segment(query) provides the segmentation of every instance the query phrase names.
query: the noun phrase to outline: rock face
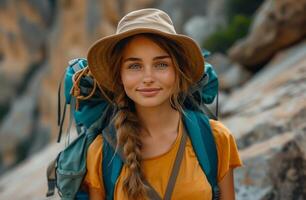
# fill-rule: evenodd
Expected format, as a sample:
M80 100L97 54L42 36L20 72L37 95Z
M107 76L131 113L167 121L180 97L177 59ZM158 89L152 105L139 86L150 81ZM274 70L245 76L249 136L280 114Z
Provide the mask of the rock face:
M241 155L244 161L244 167L235 172L236 192L237 199L250 199L254 200L273 199L305 199L305 166L306 163L305 158L305 129L304 132L289 132L283 133L279 136L275 136L257 144L249 147L241 151Z
M306 33L306 0L278 0L280 1L267 0L257 12L255 19L247 37L236 44L229 50L229 55L231 59L241 64L251 70L255 71L259 69L259 66L266 62L280 49L287 47L294 43L299 41L305 37Z
M306 199L306 184L305 180L306 176L305 168L306 164L306 142L305 138L306 132L306 55L306 41L301 43L287 50L280 53L261 71L240 89L229 96L222 110L222 114L229 116L223 119L223 121L235 135L244 163L244 167L236 171L237 193L238 199Z
M0 173L6 170L14 165L19 161L24 159L30 155L37 150L42 149L45 145L49 143L49 136L48 132L45 127L41 127L37 121L39 121L38 104L38 99L39 91L41 90L40 83L42 79L45 74L44 67L38 71L32 76L32 80L26 89L23 95L20 95L18 99L13 102L12 108L7 115L7 116L3 121L0 128L0 139L1 143L0 150Z
M278 49L291 46L305 36L305 0L283 0L277 1L267 0L258 12L248 37L233 47L230 52L231 61L219 55L214 58L217 71L220 75L221 88L232 93L226 94L222 92L220 97L222 120L233 133L237 140L245 166L235 171L237 199L270 199L305 199L305 176L306 144L305 140L306 100L306 41L299 42L294 46L281 52ZM33 154L51 139L56 137L57 129L56 125L57 87L61 75L69 60L76 57L85 57L87 50L92 42L100 37L113 33L117 22L123 14L134 9L145 7L156 7L164 9L170 14L178 28L178 33L187 28L191 35L198 33L199 19L209 20L213 18L218 23L222 23L222 17L219 19L212 17L221 13L224 0L216 1L187 1L173 0L169 1L153 0L108 1L104 0L56 1L25 0L21 2L14 0L10 1L0 0L0 119L1 123L0 132L0 170L5 169L17 162L16 150L23 150L26 155ZM10 171L3 174L0 179L0 199L44 199L46 188L45 170L48 163L63 146L51 145L41 152ZM268 61L267 65L246 83L241 77L251 76L240 67L245 66L249 69L258 70L255 66ZM30 180L32 185L26 185Z
M45 67L44 63L47 58L46 51L46 40L53 21L54 11L54 7L51 1L26 1L18 2L14 1L0 1L0 23L1 27L0 32L0 100L0 141L1 145L0 152L0 174L6 169L17 162L25 158L31 150L31 147L42 148L49 140L47 137L49 133L39 124L39 92L41 89L41 82ZM43 139L39 141L36 140L37 135Z
M45 59L44 43L47 38L48 29L52 22L53 9L49 2L51 1L23 1L17 4L17 2L13 0L14 1L3 1L0 5L0 22L1 26L0 37L0 50L1 60L0 64L1 74L4 74L13 84L10 86L15 86L19 84L23 77L25 76L32 64L39 62L43 59Z
M0 199L4 199L25 200L23 199L33 200L50 199L55 200L60 199L58 195L48 198L44 197L47 191L47 182L46 173L47 165L51 160L55 158L57 154L63 147L63 145L57 144L52 144L39 153L35 155L31 158L14 169L14 171L9 172L2 176L0 180Z

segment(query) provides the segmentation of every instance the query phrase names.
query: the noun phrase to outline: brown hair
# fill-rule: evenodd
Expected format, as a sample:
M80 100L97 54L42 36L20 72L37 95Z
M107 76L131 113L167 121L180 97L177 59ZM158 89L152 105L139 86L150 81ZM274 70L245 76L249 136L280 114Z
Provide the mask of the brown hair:
M141 150L140 129L141 125L137 117L134 106L134 102L127 96L122 85L120 76L122 57L122 53L125 47L135 36L131 36L131 37L121 40L110 53L109 58L109 63L113 68L111 76L112 80L114 80L112 88L114 102L119 108L113 119L117 135L117 150L120 145L124 158L125 156L125 164L127 168L127 175L124 179L123 188L129 199L144 199L147 188L143 181L143 174L141 168ZM146 33L144 34L139 34L149 38L167 52L171 58L175 68L175 88L170 99L171 106L175 109L184 114L182 104L188 93L188 88L192 82L190 68L190 63L183 48L178 44L166 38L150 33Z

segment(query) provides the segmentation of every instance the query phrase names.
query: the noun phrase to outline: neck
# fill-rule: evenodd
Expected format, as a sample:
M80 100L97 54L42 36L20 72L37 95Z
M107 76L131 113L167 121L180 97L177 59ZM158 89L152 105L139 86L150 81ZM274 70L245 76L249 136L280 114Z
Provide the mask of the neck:
M155 107L144 107L138 106L134 107L136 108L137 115L142 125L143 131L149 135L147 136L160 136L166 133L175 132L177 131L178 126L180 118L180 113L176 110L174 110L169 104L167 105L163 105Z

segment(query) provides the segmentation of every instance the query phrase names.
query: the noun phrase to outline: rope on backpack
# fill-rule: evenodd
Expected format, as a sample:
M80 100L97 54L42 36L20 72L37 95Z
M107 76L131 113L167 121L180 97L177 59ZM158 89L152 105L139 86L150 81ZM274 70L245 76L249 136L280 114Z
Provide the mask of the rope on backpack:
M100 86L97 82L93 77L87 65L86 67L78 71L73 75L72 79L73 85L71 89L70 94L76 98L76 110L78 110L79 106L79 101L82 100L87 100L91 98L95 93L97 88L99 88L100 91L107 101L111 104L113 104L112 100L111 100L105 92ZM93 88L92 88L90 93L86 96L83 96L81 93L80 82L83 76L88 76L92 77L93 83Z
M81 79L84 76L89 75L89 69L90 68L86 67L83 69L78 71L73 75L72 79L73 85L71 89L70 94L76 98L76 110L78 110L79 106L79 100L86 100L90 98L94 95L95 92L97 87L97 83L95 79L93 79L93 87L91 91L87 96L83 96L81 93L81 90L79 86Z

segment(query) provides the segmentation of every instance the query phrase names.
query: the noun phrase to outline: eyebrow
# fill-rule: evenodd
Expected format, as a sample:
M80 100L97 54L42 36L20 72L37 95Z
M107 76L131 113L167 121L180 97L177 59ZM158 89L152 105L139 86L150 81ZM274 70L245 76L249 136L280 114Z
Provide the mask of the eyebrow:
M132 61L141 61L142 59L135 57L130 57L125 59L124 58L123 62ZM167 58L171 58L170 57L169 55L161 55L163 56L158 56L153 58L153 60L158 60Z
M153 58L153 60L157 60L161 59L170 58L170 56L166 55L162 55L164 56L158 56Z

